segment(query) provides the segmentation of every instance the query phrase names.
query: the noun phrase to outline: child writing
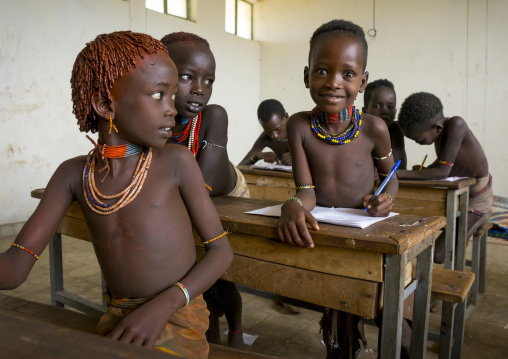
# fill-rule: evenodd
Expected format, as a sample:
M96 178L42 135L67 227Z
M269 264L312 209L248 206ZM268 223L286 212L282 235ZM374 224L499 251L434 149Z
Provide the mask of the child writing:
M313 248L314 244L306 225L308 221L314 230L319 230L318 223L310 213L316 204L329 207L368 208L368 213L373 216L385 216L389 214L398 189L398 183L395 177L387 184L384 192L372 199L376 167L382 179L388 174L394 165L388 128L380 118L361 113L352 105L358 94L364 90L368 80L366 69L368 47L363 29L355 24L342 20L333 20L318 28L311 37L308 64L304 70L304 81L316 106L312 111L296 113L289 118L287 126L289 144L293 166L293 173L297 191L295 197L289 198L283 205L278 227L280 240L294 246ZM329 358L356 357L360 350L358 325L361 318L343 312L327 309L322 321L323 334Z
M452 176L477 178L477 183L470 187L468 222L468 231L483 216L489 212L493 199L492 178L489 173L488 162L483 149L463 118L458 116L444 117L442 104L439 98L429 93L421 92L410 95L403 103L399 115L399 122L404 135L422 145L434 144L437 158L434 162L422 170L418 170L420 165L414 166L412 170L398 171L399 178L410 179L440 179ZM442 234L436 241L434 258L437 263L443 263L445 259L445 238Z
M0 289L13 289L21 284L57 229L71 202L76 200L82 209L102 272L110 292L108 298L110 307L98 324L98 334L120 341L146 347L155 347L180 357L207 358L208 346L205 336L208 313L201 294L215 282L232 262L232 252L200 172L190 152L180 146L165 144L171 135L176 113L173 101L178 79L176 68L162 43L144 34L123 31L100 35L85 47L76 58L71 79L73 108L81 131L98 133L98 141L89 155L72 158L62 163L49 181L42 200L9 249L0 255ZM206 254L197 264L192 229L192 223L205 244Z
M175 106L178 113L171 141L188 147L196 159L211 195L227 195L237 197L249 197L249 193L244 176L229 160L227 150L227 138L228 118L225 109L218 105L208 105L212 92L215 79L215 59L206 40L194 34L182 32L178 32L165 35L161 40L166 47L178 70L178 89L175 101ZM224 312L229 325L228 344L236 348L244 348L241 322L242 304L241 297L234 283L220 280L204 294L210 313L210 326L206 334L209 342L220 344L220 335L218 318Z
M248 165L253 164L260 160L271 163L275 163L279 162L284 165L291 165L291 159L287 140L286 123L288 118L288 114L281 103L274 99L268 99L260 103L257 112L258 120L263 129L263 133L257 139L251 149L240 163L240 165ZM270 148L274 152L261 152L266 147Z
M406 169L407 165L407 160L404 142L404 135L403 135L399 125L395 120L396 108L396 95L393 83L385 79L381 79L368 83L364 92L364 105L362 112L381 118L385 122L388 127L391 141L391 146L393 153L394 162L401 161L399 169Z

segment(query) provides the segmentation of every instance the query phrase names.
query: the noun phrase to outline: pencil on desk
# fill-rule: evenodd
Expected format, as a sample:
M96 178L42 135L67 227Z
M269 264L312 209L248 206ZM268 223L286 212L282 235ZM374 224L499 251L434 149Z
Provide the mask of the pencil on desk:
M427 158L427 155L425 155L424 159L421 165L420 164L419 170L422 170L423 167Z

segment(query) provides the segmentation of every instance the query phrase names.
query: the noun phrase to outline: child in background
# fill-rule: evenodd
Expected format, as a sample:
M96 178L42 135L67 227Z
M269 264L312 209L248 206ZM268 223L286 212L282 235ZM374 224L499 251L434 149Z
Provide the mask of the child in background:
M407 160L404 142L404 136L397 121L395 123L396 107L396 95L393 83L385 79L380 79L369 83L366 87L364 93L364 105L362 112L381 118L386 124L389 131L391 142L391 147L393 152L394 162L401 161L399 169L407 169Z
M177 94L175 100L175 106L178 113L171 141L188 147L192 152L201 170L211 196L224 195L249 198L249 193L244 176L229 160L227 150L227 140L228 118L225 109L218 105L208 105L212 93L216 66L214 57L206 40L194 34L182 32L176 32L164 36L161 41L166 45L167 49L177 68L179 77ZM228 345L240 349L244 347L241 321L242 305L242 299L234 283L220 280L204 294L210 313L210 326L206 334L209 342L221 344L218 318L224 313L228 322L229 329L228 336Z
M439 98L432 94L423 92L410 95L402 104L399 116L399 121L403 134L407 137L422 145L434 144L437 157L436 161L420 171L416 164L412 170L398 171L399 178L410 179L433 180L442 179L448 177L471 177L477 179L477 183L470 187L469 197L468 230L468 238L472 235L469 231L476 222L490 211L493 199L492 177L489 173L488 162L483 149L463 118L458 116L444 117L442 104ZM445 259L445 238L442 234L436 241L434 258L436 263L443 263Z
M280 163L284 165L291 165L291 157L289 152L289 148L287 140L286 123L288 118L288 114L281 103L274 99L268 99L260 103L257 112L258 120L263 129L263 133L258 138L251 149L246 155L239 165L250 165L256 163L259 159L269 163ZM270 148L274 152L261 152L266 147Z
M385 192L372 199L376 168L382 180L390 171L394 165L388 129L382 119L366 114L362 114L352 105L358 94L364 90L368 80L366 69L368 48L363 29L350 21L334 20L319 27L311 37L308 64L304 70L304 81L316 106L313 110L294 114L289 118L287 126L289 146L293 165L293 173L297 191L295 197L288 199L282 207L278 228L280 240L294 246L313 248L314 244L306 225L308 221L314 230L319 230L318 223L310 213L316 204L328 207L368 208L368 214L375 216L387 216L392 208L392 201L398 192L398 182L395 176L387 185ZM363 337L359 329L361 317L327 308L322 320L323 338L327 348L328 358L339 358L356 357L361 349L359 340Z
M154 346L163 351L180 357L207 358L209 349L204 333L207 327L208 312L201 294L221 276L232 262L232 252L218 216L206 190L204 180L190 152L180 146L166 144L175 123L176 112L173 102L178 80L176 68L162 43L144 34L123 31L99 36L82 50L75 61L71 79L73 108L81 131L98 133L98 141L88 156L80 156L63 162L49 181L42 200L17 237L12 247L0 255L0 289L16 288L25 280L34 264L56 231L72 201L77 200L83 212L104 278L110 291L108 299L110 307L98 324L98 333L120 341L150 348ZM192 224L205 243L206 255L197 264Z

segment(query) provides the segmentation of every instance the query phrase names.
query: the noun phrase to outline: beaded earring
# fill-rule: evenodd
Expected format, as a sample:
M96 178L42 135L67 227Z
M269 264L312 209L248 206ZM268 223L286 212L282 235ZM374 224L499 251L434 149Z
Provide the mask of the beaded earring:
M112 128L114 128L117 133L118 131L118 130L114 124L113 123L112 115L109 116L110 125L109 132L108 134L112 134L111 133Z

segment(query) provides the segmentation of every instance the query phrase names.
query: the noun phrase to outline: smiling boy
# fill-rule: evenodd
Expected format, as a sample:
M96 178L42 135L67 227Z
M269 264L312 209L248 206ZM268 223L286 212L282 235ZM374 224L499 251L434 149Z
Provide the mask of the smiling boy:
M283 106L278 100L272 99L261 101L257 111L258 120L263 129L263 133L257 139L251 149L240 163L240 165L249 165L255 163L259 160L264 160L265 162L274 163L279 162L284 165L292 165L287 138L286 126L288 115ZM265 147L269 148L274 152L262 152Z

